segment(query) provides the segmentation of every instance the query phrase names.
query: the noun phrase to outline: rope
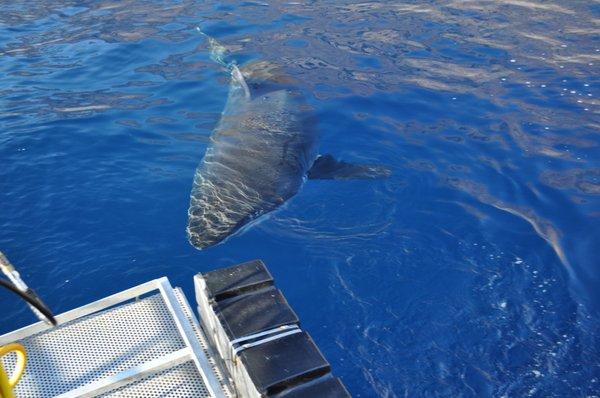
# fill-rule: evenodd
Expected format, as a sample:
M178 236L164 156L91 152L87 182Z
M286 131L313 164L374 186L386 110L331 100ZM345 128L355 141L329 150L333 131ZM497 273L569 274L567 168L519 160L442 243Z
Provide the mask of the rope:
M21 378L24 372L27 360L25 348L21 345L16 343L11 343L4 346L0 346L0 357L13 352L15 353L17 357L14 371L12 375L8 376L0 362L0 398L15 398L15 395L13 391L14 388Z
M0 278L0 286L1 286L16 294L36 309L54 325L58 324L53 315L45 305L32 296L33 291L30 289L26 291L21 290L11 283Z

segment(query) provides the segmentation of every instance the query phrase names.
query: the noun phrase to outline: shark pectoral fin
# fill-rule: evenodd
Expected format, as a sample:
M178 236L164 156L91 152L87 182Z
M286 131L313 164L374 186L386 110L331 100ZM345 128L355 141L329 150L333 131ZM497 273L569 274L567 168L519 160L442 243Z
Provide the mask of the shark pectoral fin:
M319 156L315 161L307 174L309 179L373 179L386 178L391 175L391 170L384 166L376 165L371 165L353 164L336 160L332 155L328 154Z

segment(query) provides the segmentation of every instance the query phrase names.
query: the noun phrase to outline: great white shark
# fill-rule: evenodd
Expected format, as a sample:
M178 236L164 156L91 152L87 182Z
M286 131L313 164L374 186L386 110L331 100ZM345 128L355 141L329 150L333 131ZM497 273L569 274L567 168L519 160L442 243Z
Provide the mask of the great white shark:
M221 118L212 134L203 159L195 173L189 208L187 232L190 243L200 250L219 243L253 221L278 208L297 193L307 179L370 179L390 176L389 170L381 166L352 164L337 160L331 155L317 155L317 145L318 139L312 114L295 81L284 74L279 66L269 62L255 62L239 67L233 62L227 63L223 61L224 48L209 37L212 58L227 68L231 75L228 97Z

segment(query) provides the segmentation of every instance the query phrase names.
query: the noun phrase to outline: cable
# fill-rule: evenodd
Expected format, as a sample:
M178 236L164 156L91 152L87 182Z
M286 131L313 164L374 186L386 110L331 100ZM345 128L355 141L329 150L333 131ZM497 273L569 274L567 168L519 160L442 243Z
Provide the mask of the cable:
M6 280L0 279L0 286L1 286L16 294L26 301L26 302L34 307L48 319L52 324L56 326L57 322L53 315L47 307L37 299L30 294L35 294L29 289L28 291L24 292L20 290L14 285Z

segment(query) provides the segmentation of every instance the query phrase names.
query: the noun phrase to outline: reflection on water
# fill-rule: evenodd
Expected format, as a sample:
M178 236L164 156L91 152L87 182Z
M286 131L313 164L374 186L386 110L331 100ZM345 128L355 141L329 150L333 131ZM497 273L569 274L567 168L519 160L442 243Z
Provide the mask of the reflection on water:
M355 396L593 396L599 394L600 277L596 266L600 241L600 125L598 93L600 55L598 5L589 1L449 0L439 1L365 2L333 1L315 2L71 1L11 2L0 5L0 214L0 246L10 257L30 265L30 274L55 308L64 310L115 291L109 275L121 274L124 288L162 273L183 281L194 271L260 256L273 265L287 296ZM385 181L311 181L281 210L228 244L198 254L186 245L184 229L191 178L225 102L228 77L210 58L197 26L224 43L240 63L261 58L281 65L301 84L318 116L322 152L360 163L387 164L393 169L393 177ZM25 312L17 312L6 325L28 322Z

